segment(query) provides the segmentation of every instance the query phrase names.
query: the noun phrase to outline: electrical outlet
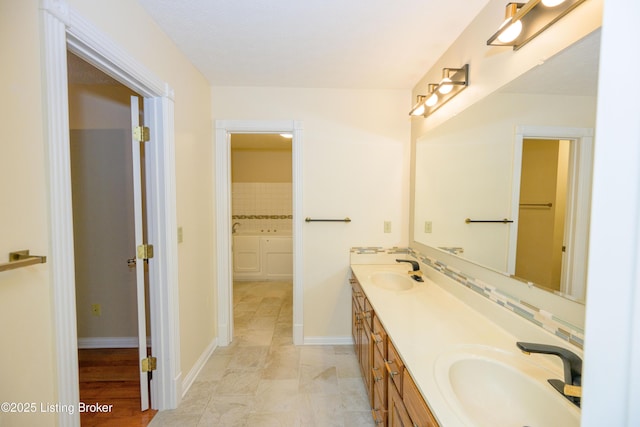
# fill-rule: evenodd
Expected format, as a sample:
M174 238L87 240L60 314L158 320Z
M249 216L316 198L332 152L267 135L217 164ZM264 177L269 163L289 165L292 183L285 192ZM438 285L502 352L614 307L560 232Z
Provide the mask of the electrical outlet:
M384 233L391 233L391 221L384 221Z
M430 221L425 221L424 226L424 232L427 233L432 233L432 222Z
M184 227L180 226L177 231L177 241L178 243L182 243L183 241L183 228Z
M99 304L92 304L91 306L92 314L97 317L101 316L101 305Z

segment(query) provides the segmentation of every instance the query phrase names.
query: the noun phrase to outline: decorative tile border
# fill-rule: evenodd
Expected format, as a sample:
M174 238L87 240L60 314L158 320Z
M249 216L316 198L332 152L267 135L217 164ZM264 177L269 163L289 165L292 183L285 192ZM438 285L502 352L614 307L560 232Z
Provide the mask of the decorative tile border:
M386 249L379 247L353 247L350 252L358 254L395 254L400 253L412 255L427 266L443 274L479 294L553 334L562 339L580 348L584 346L584 330L557 317L553 314L525 301L519 299L491 285L470 276L434 258L426 256L411 248L390 248Z

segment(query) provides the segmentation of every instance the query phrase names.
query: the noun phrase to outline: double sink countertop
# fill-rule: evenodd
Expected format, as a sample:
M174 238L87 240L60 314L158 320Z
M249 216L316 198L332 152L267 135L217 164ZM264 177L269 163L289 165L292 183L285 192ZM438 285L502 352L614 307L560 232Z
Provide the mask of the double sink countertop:
M548 421L546 416L568 425L579 425L580 411L552 388L547 382L548 378L563 379L563 369L559 357L537 354L525 355L516 348L516 341L539 342L569 348L569 344L525 320L437 272L428 273L437 283L427 276L408 290L394 290L379 285L376 277L394 277L409 276L410 265L406 263L384 264L352 264L351 267L370 303L422 394L441 426L526 425ZM536 420L521 414L535 410L558 411ZM529 382L520 390L521 379ZM495 320L486 314L494 311L496 315ZM455 365L460 361L471 361L472 363ZM570 348L581 356L580 349ZM499 323L510 325L504 329ZM383 258L382 262L394 262ZM552 408L544 409L551 403Z

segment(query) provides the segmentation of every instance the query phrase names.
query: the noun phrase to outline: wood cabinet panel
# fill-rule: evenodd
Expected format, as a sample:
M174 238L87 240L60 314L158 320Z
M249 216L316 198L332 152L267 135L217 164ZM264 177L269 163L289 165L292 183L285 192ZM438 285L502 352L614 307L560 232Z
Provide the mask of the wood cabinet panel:
M395 348L393 344L390 339L388 339L387 350L387 356L386 367L389 375L393 381L400 395L402 396L403 390L402 378L403 378L404 365Z
M414 426L419 427L439 427L435 419L409 373L405 369L403 376L403 391L402 398L405 406Z
M388 427L412 427L412 423L403 401L394 384L390 379L388 382L388 415L387 419L388 423Z

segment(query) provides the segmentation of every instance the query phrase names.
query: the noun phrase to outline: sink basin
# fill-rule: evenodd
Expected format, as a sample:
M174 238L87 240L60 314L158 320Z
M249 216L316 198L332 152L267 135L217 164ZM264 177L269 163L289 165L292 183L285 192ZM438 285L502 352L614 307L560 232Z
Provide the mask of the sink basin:
M479 426L556 426L567 427L580 425L580 411L563 397L547 382L547 378L560 378L558 375L540 366L524 361L526 357L496 350L484 350L454 353L440 358L436 363L436 380L445 398L459 416L465 418L465 424Z
M411 289L415 286L416 282L406 274L388 271L379 271L381 272L376 272L371 275L371 281L375 286L389 290L404 291Z

